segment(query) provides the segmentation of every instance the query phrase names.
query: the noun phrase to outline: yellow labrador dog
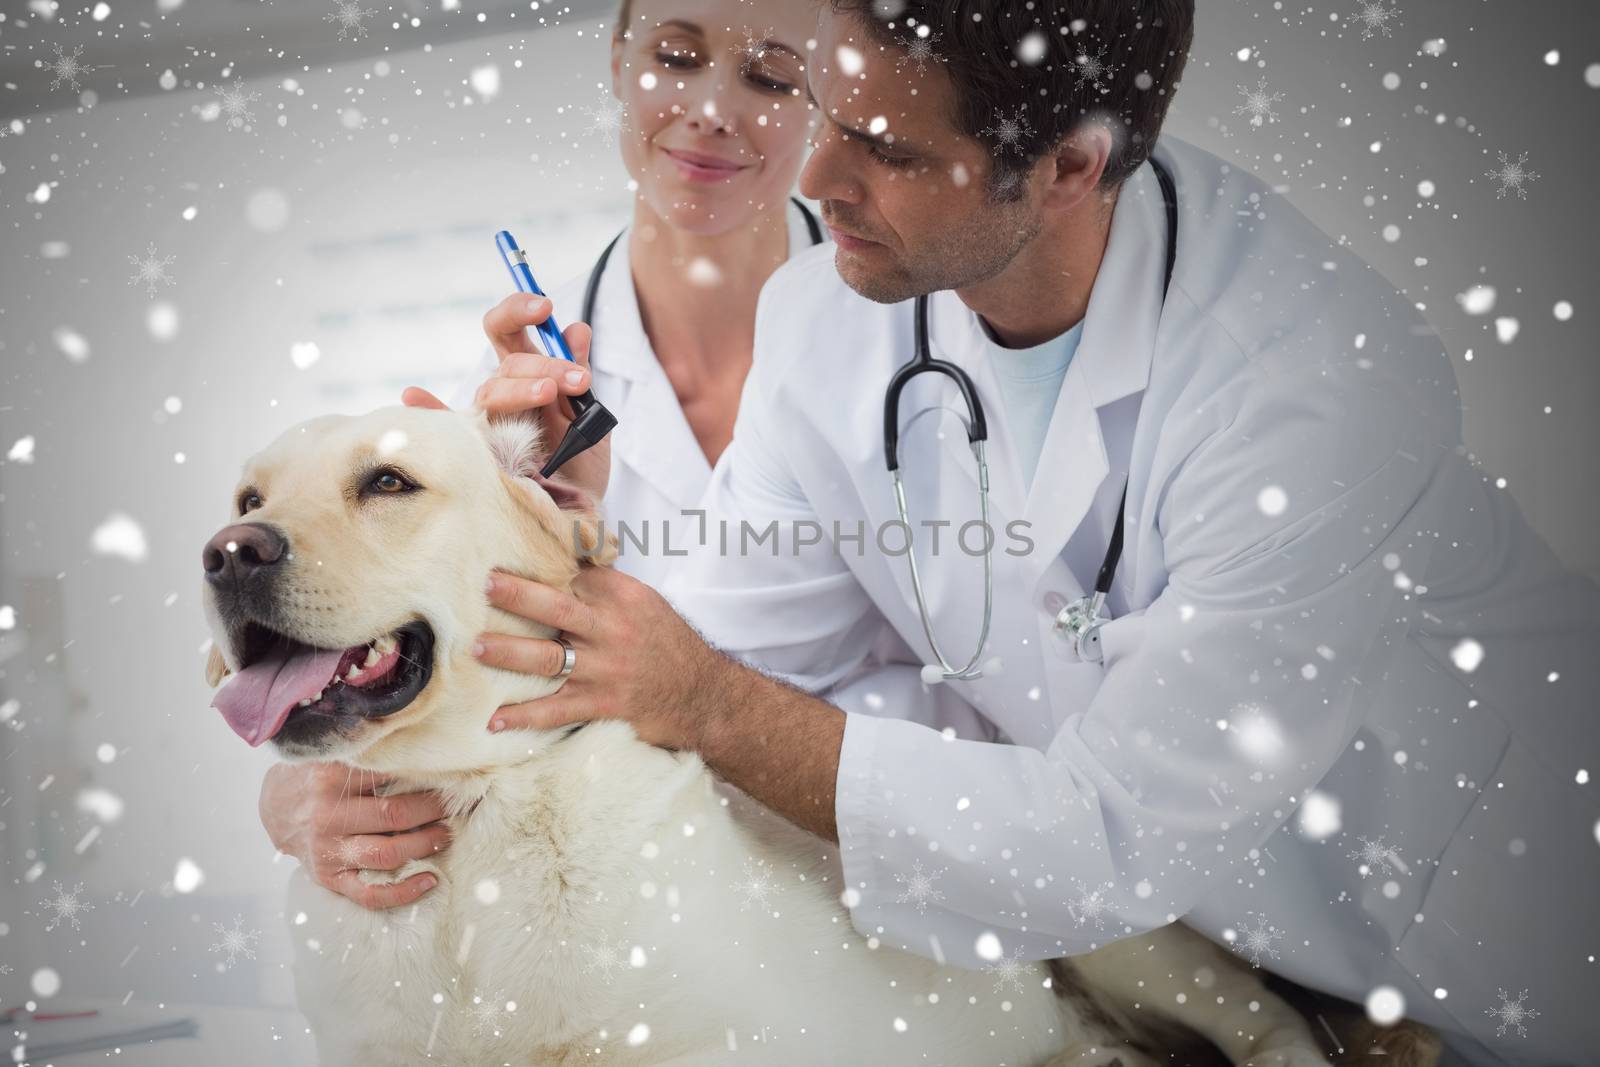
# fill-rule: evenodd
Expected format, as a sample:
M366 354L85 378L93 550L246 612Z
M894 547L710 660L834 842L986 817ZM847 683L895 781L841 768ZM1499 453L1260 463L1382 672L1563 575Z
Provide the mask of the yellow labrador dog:
M247 464L228 523L204 549L205 607L215 640L207 673L226 722L252 746L270 742L287 761L336 760L398 777L394 792L436 789L445 796L454 843L443 853L367 880L435 871L440 885L406 911L370 912L294 873L288 907L297 992L325 1065L474 1064L756 1065L895 1064L1148 1067L1201 1038L1237 1064L1324 1065L1305 1022L1233 956L1177 924L1073 960L987 973L942 966L856 935L842 902L837 853L711 775L697 756L648 746L624 723L604 721L542 733L490 734L484 727L496 707L549 695L559 682L482 666L468 649L483 630L548 637L549 631L489 607L482 586L492 568L566 588L582 566L615 558L592 505L575 492L534 477L542 459L537 425L445 411L391 408L360 417L322 417L293 428Z

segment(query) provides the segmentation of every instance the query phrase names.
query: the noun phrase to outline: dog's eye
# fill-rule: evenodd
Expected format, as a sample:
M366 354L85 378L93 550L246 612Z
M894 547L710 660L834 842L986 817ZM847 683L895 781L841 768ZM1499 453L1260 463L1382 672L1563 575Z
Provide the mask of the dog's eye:
M367 487L369 491L384 494L398 494L416 488L413 484L393 470L379 470L368 480Z
M251 491L242 495L239 500L238 505L239 511L241 515L248 513L263 506L263 502L258 493Z

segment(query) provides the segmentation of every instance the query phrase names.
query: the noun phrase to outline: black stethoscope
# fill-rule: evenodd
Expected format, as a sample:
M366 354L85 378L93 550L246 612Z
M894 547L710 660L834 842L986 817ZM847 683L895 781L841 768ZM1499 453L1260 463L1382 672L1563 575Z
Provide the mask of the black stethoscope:
M594 314L596 307L600 283L607 265L615 248L627 231L623 230L609 243L595 263L587 283L584 299L582 321L594 328L595 322ZM823 243L823 235L819 221L804 203L795 197L790 200L802 213L813 246Z
M884 421L885 461L893 481L899 517L910 537L911 527L898 460L900 395L906 386L917 374L934 371L950 378L962 395L969 413L968 438L978 464L982 523L989 525L989 476L985 450L987 431L985 415L974 383L959 366L930 356L927 295L915 298L915 357L897 369L886 392ZM1069 649L1080 661L1101 662L1100 629L1110 618L1101 614L1121 556L1127 487L1125 483L1117 518L1092 594L1078 599L1061 610L1052 625L1056 633L1067 641ZM935 636L912 545L907 552L913 589L925 635L938 661L938 672L931 664L924 672L925 681L976 679L982 675L978 663L986 646L992 614L992 562L993 538L986 540L984 563L985 594L983 620L975 652L964 667L953 667ZM1164 165L1151 156L1150 161L1159 181L1166 209L1167 239L1163 300L1164 305L1175 265L1178 221L1177 195L1174 180Z

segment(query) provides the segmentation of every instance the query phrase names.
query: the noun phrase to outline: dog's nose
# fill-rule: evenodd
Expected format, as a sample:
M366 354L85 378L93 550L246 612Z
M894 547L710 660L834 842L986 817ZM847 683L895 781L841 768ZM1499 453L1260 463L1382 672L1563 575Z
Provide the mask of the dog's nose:
M288 541L281 533L266 525L247 523L228 526L217 533L204 548L202 560L207 579L213 583L229 583L250 578L280 563L288 555Z

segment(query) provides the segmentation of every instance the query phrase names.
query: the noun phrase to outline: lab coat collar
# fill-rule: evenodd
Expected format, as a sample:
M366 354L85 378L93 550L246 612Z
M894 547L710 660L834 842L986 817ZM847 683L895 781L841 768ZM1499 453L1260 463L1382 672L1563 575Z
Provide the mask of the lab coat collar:
M1107 247L1091 294L1078 349L1065 375L1030 488L1025 491L1003 406L1003 397L988 361L988 342L978 318L953 292L934 297L930 327L935 344L972 376L988 413L991 495L1003 522L1016 517L1025 519L1035 548L1018 562L1033 581L1054 563L1089 510L1110 470L1097 409L1147 388L1161 308L1166 248L1166 217L1159 183L1150 164L1145 162L1124 185L1113 213ZM965 437L951 433L945 439L946 462L959 464L976 481L977 469ZM1126 457L1118 457L1118 493Z

